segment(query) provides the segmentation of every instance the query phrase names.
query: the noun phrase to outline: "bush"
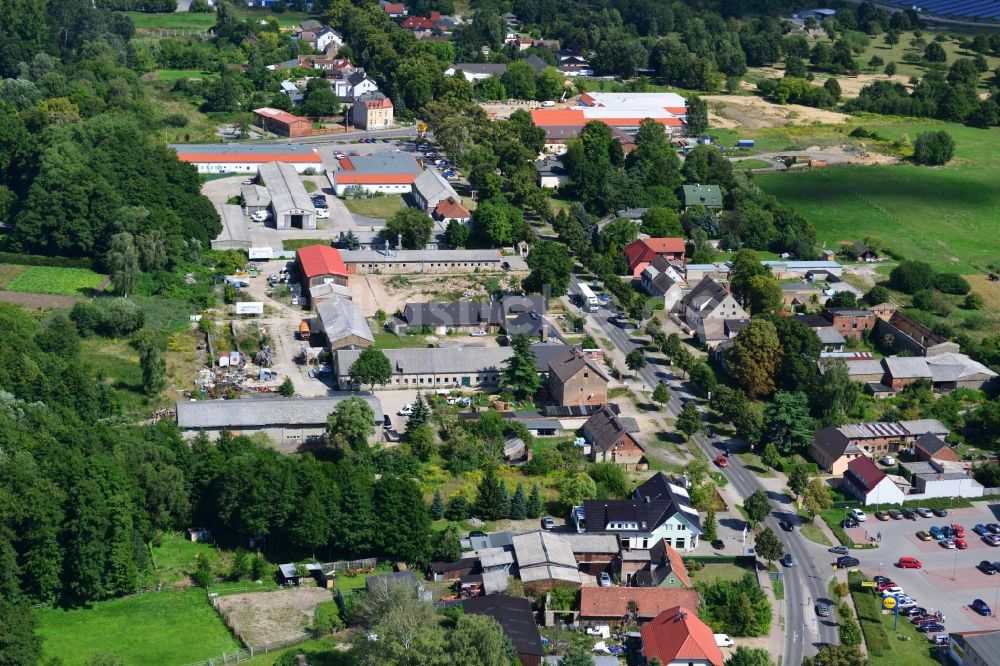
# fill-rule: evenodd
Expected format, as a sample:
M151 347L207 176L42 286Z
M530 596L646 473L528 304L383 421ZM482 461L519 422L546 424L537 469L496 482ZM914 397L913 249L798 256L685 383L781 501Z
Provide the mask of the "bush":
M969 293L963 301L963 308L971 310L981 310L984 306L984 301L981 295L974 293Z
M951 310L951 305L938 293L931 289L922 289L914 294L913 299L913 305L920 309L943 317L948 315Z
M923 289L932 288L935 278L935 274L933 268L925 262L906 260L893 268L890 274L890 285L894 288L908 294L914 294Z
M945 131L918 133L913 158L916 163L926 165L941 165L946 163L954 157L955 144L953 138Z
M332 634L344 628L345 624L343 618L341 617L339 607L335 601L326 601L318 604L315 610L314 618L311 630L314 635L318 637Z
M868 651L876 657L891 649L887 633L881 619L881 600L875 597L870 589L860 587L860 582L866 579L863 574L855 573L849 573L852 595L858 615Z
M934 284L935 288L944 293L958 295L967 295L971 290L971 286L962 276L952 273L942 273L937 275L934 280Z
M717 580L711 584L699 586L699 590L705 603L699 611L701 618L712 627L713 631L727 633L734 636L763 636L769 631L772 611L767 598L758 585L755 574L747 572L739 581L729 581Z

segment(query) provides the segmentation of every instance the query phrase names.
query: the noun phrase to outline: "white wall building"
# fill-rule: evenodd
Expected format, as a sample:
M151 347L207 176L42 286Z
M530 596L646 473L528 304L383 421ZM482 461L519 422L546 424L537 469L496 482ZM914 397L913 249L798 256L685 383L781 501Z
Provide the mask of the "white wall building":
M307 146L295 144L174 144L170 146L177 152L178 161L193 164L199 173L219 174L224 173L247 174L256 174L261 164L272 162L279 162L290 165L300 174L308 170L322 171L322 159L316 150Z

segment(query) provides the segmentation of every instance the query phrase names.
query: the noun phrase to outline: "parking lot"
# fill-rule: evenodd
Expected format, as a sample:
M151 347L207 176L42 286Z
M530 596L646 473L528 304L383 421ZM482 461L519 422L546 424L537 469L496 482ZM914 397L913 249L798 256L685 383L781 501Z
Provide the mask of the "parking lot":
M986 575L975 567L983 560L1000 561L1000 548L991 547L971 530L978 523L1000 523L1000 504L981 503L966 509L949 509L947 518L937 517L880 521L870 511L866 522L847 531L856 542L864 542L866 534L881 537L879 548L871 550L854 550L851 554L859 559L861 570L869 576L882 575L890 578L927 610L940 610L945 613L947 630L952 631L1000 629L1000 617L982 617L968 607L975 598L982 598L996 613L1000 594L1000 575ZM956 524L963 525L967 550L945 549L936 541L922 541L915 536L918 531L927 531L933 525ZM900 569L894 565L900 557L916 557L924 566L919 569Z

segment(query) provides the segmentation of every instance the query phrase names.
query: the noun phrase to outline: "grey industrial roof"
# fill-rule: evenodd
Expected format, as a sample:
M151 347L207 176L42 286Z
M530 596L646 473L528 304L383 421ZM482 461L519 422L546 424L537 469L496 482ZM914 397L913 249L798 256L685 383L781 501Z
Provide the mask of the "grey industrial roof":
M443 176L435 169L431 168L427 168L416 177L413 182L413 188L427 201L436 202L451 197L461 203L461 198Z
M953 372L956 380L971 375L980 374L996 378L997 374L988 367L964 354L951 352L929 356L925 359L935 381L947 381L944 377Z
M570 567L576 570L577 562L569 543L559 535L549 532L537 530L529 533L514 535L513 540L514 554L520 568L546 564Z
M619 551L619 544L616 536L612 534L602 534L569 533L565 534L560 534L561 538L567 542L574 553L594 553L617 554Z
M894 356L884 359L884 365L886 369L893 378L931 378L931 373L926 361L923 357L904 357Z
M819 339L822 344L845 344L846 340L837 329L831 326L825 326L823 327L817 327L815 331Z
M510 551L500 547L493 547L479 550L478 554L482 568L489 568L499 566L506 566L512 564L514 560L514 556Z
M358 307L353 301L337 296L333 296L323 300L316 305L316 311L324 331L331 343L352 336L357 336L374 344L374 337L365 318Z
M264 207L271 203L271 197L266 187L253 184L246 184L241 186L241 194L244 200L245 205L249 207Z
M314 212L315 208L294 166L284 163L271 162L259 165L259 175L266 186L271 197L273 209L277 215L294 210L301 210Z
M398 153L385 151L372 155L352 156L347 158L354 167L354 171L347 171L344 173L402 174L419 174L423 171L413 155L409 153ZM338 169L337 173L343 172Z
M942 422L936 419L916 419L914 420L903 420L899 422L911 435L917 436L928 433L943 436L947 436L950 431Z
M465 348L448 348L385 349L383 352L390 362L394 374L436 374L482 372L495 372L500 370L504 364L514 353L511 347L492 348L478 347ZM356 361L361 352L356 350L337 350L337 366L343 372Z
M501 258L499 250L408 250L391 251L391 256L387 256L384 252L368 249L360 250L341 250L341 257L346 264L357 263L421 263L436 262L447 263L470 262L500 262Z
M881 360L873 359L853 359L849 360L845 360L849 376L872 375L883 375L884 369Z
M177 426L183 430L222 428L248 428L274 426L305 426L325 424L328 416L345 398L358 397L366 401L373 410L375 422L381 424L383 416L382 407L378 398L372 394L355 392L343 392L323 397L311 398L260 397L225 400L177 401L176 406Z
M232 241L250 243L250 223L245 216L241 207L236 205L226 204L221 204L217 207L222 222L223 228L217 240Z
M350 298L352 293L349 287L332 282L315 285L309 288L309 297L311 302L315 305L324 300L334 296Z
M275 153L290 154L311 155L315 152L314 148L307 144L289 143L212 143L208 144L169 144L180 155L191 153L227 155L234 153L245 155L262 154L266 155Z

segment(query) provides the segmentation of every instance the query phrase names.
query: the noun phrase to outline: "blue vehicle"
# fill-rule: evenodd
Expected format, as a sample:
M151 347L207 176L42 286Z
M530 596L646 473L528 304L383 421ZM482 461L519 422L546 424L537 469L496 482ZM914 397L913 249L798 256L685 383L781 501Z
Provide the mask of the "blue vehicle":
M934 540L941 540L945 538L944 534L942 530L939 526L931 526L928 531Z
M973 532L980 536L985 536L989 534L988 530L984 524L978 524L973 528Z
M951 526L944 526L940 529L942 533L946 539L951 539L956 538L955 532Z
M992 612L990 608L986 602L981 599L975 599L970 606L976 612L983 616L988 617L992 616Z

